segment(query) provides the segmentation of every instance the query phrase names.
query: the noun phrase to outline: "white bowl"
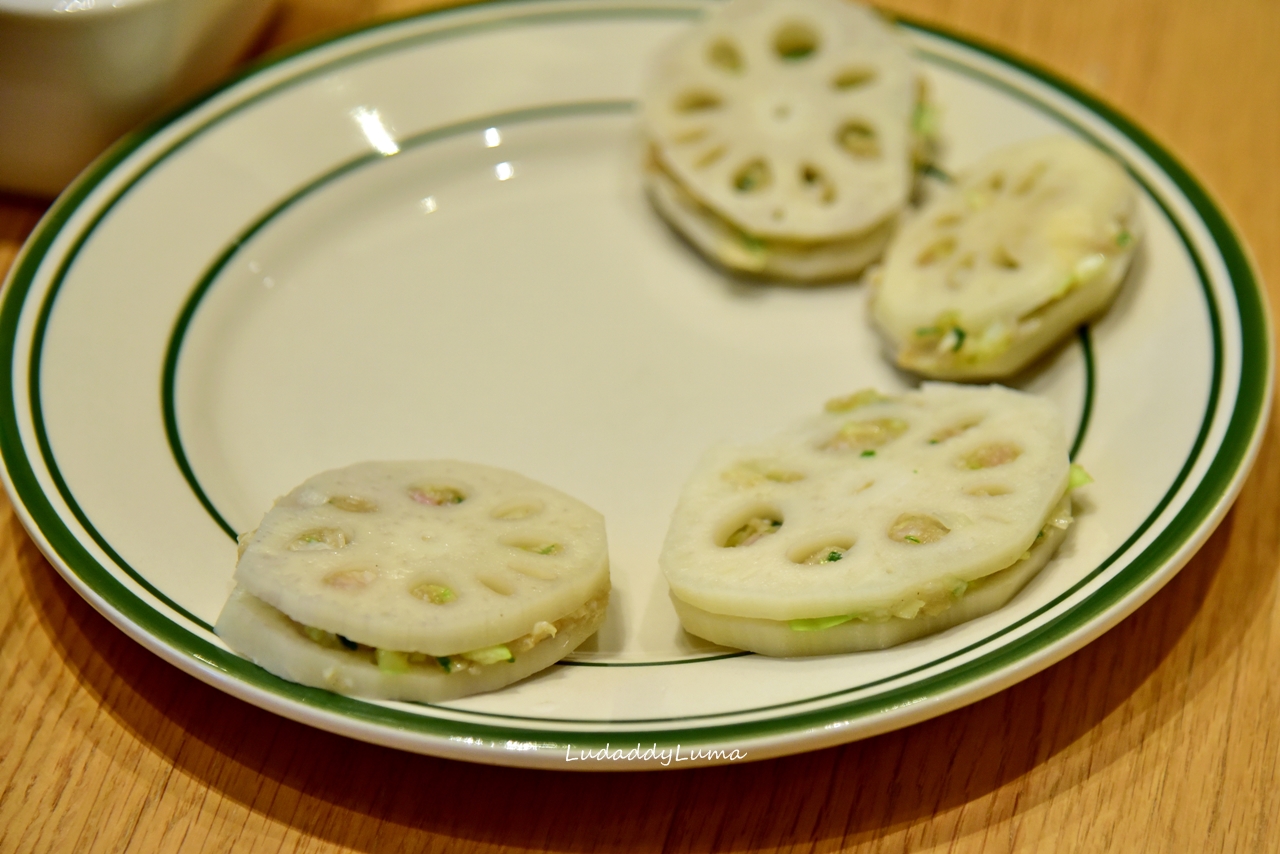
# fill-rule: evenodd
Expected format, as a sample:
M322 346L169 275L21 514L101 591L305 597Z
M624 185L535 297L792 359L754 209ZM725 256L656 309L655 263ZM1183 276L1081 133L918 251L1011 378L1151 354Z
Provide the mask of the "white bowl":
M217 80L246 49L274 0L0 0L0 188L37 195L55 195L88 163L122 133Z

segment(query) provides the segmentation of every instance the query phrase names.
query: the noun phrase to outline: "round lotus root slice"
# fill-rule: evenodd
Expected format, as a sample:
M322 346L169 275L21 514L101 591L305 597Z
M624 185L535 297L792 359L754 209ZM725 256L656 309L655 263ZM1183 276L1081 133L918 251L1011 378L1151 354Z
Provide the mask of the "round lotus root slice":
M1119 288L1140 237L1136 186L1120 164L1093 146L1070 136L1051 136L996 150L972 166L928 203L900 231L889 249L874 297L873 317L890 341L898 365L928 376L949 379L987 379L1011 376L1072 332L1078 325L1105 310Z
M1070 522L1068 449L1059 412L1048 400L999 386L977 387L927 383L920 390L889 397L870 390L828 402L825 412L776 437L750 445L718 447L707 455L687 482L674 513L660 561L687 631L717 642L774 655L813 654L882 647L934 631L1002 605L1035 573L1011 572L1016 581L997 584L1002 571L1043 566L1060 540L1049 528L1065 529ZM966 596L985 587L998 589L966 602Z
M424 699L405 685L457 676L426 693L440 698L497 687L553 663L594 632L603 618L610 585L604 522L600 515L576 499L543 484L502 469L458 461L365 462L316 475L277 501L254 532L243 536L235 578L237 589L215 628L229 645L276 673L313 685L370 696ZM279 615L264 623L249 616L265 609Z
M699 247L731 266L757 271L767 269L771 242L791 254L811 244L876 242L906 202L914 181L912 120L919 88L908 47L894 27L868 8L841 0L734 0L688 31L659 55L643 94L643 116L651 144L651 191L660 210ZM699 231L688 226L693 218L719 221L739 252ZM865 250L846 263L865 264Z

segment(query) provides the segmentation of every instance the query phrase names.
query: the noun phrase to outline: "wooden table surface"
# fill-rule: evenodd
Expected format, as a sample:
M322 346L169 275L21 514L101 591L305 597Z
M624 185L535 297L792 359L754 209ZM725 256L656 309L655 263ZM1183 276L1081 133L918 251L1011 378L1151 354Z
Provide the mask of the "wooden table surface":
M929 722L850 745L767 762L679 772L585 775L492 768L399 753L310 729L221 694L163 662L118 631L75 594L34 547L3 497L0 506L0 852L307 851L949 851L1280 852L1280 610L1275 578L1280 556L1280 457L1274 418L1254 470L1234 508L1201 552L1148 604L1083 651L1000 694ZM1273 0L894 0L890 8L994 43L1071 78L1139 121L1200 177L1241 230L1276 301L1280 280L1280 5ZM415 0L284 0L259 50L430 4ZM6 269L47 203L0 194L0 273Z

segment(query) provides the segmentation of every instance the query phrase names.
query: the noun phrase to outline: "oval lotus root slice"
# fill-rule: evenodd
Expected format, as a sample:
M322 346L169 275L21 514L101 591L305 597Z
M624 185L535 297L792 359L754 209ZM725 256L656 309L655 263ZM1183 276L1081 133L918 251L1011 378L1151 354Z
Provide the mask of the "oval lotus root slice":
M500 645L529 634L538 622L555 622L609 589L607 546L602 516L579 501L550 487L503 469L455 461L368 462L317 474L276 502L256 530L244 540L235 576L237 586L302 625L341 636L372 648L444 656Z
M943 631L1003 607L1047 564L1065 537L1072 518L1070 497L1064 494L1036 541L1013 565L970 583L957 583L947 598L912 606L899 615L853 613L830 615L810 620L781 621L716 614L688 604L673 596L672 600L683 626L691 633L718 644L778 657L833 654L866 650L883 649Z
M886 223L904 206L912 186L914 140L910 129L918 88L908 48L894 27L867 7L839 0L733 0L663 50L643 90L643 115L652 146L653 164L698 201L753 238L810 243L857 237Z
M872 619L911 618L950 602L957 588L1012 566L1034 543L1067 489L1070 465L1061 416L1048 400L999 386L973 387L933 383L891 398L869 391L829 402L825 412L774 438L746 446L724 446L708 454L687 482L674 513L660 559L673 596L696 609L726 616L789 622L855 613Z
M414 653L385 655L367 647L348 643L297 623L242 588L237 588L223 609L216 627L217 633L233 649L278 676L299 683L359 697L422 702L442 702L485 691L496 690L545 669L568 654L597 630L605 616L608 594L607 589L555 623L539 623L530 633L503 644L510 657L476 661L462 655L440 658Z
M873 303L873 318L891 341L899 365L929 376L958 379L993 378L1011 375L1109 305L1123 279L1140 236L1136 186L1116 161L1087 143L1068 136L1053 136L1025 142L993 152L965 171L952 186L942 189L898 234L889 249Z

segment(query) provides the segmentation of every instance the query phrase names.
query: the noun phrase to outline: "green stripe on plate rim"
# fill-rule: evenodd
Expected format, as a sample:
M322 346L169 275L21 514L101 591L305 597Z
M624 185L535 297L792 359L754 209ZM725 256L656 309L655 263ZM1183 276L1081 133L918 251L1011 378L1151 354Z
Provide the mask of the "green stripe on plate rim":
M1199 215L1222 257L1240 312L1241 366L1237 400L1217 455L1177 516L1134 561L1073 609L1006 646L912 684L848 703L769 719L677 730L627 731L627 737L702 744L766 737L855 719L937 696L994 673L1080 629L1139 585L1176 554L1225 497L1258 436L1269 393L1271 362L1265 303L1245 252L1221 212L1189 173L1141 129L1097 99L1036 66L939 29L908 22L909 27L974 50L1058 90L1124 134L1161 168ZM0 313L0 339L6 342L0 448L12 488L55 557L110 608L161 645L256 689L328 714L439 738L518 740L549 748L561 748L566 737L583 747L604 744L610 733L538 730L427 717L285 682L193 634L155 611L106 571L64 524L41 489L19 438L13 371L19 317L38 269L62 228L113 170L164 128L255 73L287 63L289 56L270 58L197 102L122 140L90 168L52 207L17 260ZM692 17L693 9L615 8L508 16L414 36L417 42L482 28L517 25L553 14L562 19L662 15ZM1215 380L1207 416L1192 456L1175 483L1174 492L1183 484L1205 440L1218 399L1221 367L1220 323L1211 293L1206 291L1215 337ZM322 42L329 45L402 22L375 24ZM38 351L32 361L31 404L38 410ZM411 17L434 20L467 16L467 9ZM524 0L510 0L483 9L517 8ZM203 128L197 128L164 153L170 153ZM580 721L607 727L624 721ZM304 73L310 76L333 67L331 63ZM359 53L393 49L393 45L379 45ZM111 198L107 210L128 190L127 186ZM1203 280L1204 266L1192 251ZM157 164L151 161L134 181ZM1170 217L1186 242L1180 222ZM41 313L46 319L52 293ZM1172 491L1152 518L1172 499ZM1131 546L1136 534L1113 558ZM1025 100L1029 95L1008 87ZM967 73L987 74L962 66ZM357 61L354 55L336 61Z

